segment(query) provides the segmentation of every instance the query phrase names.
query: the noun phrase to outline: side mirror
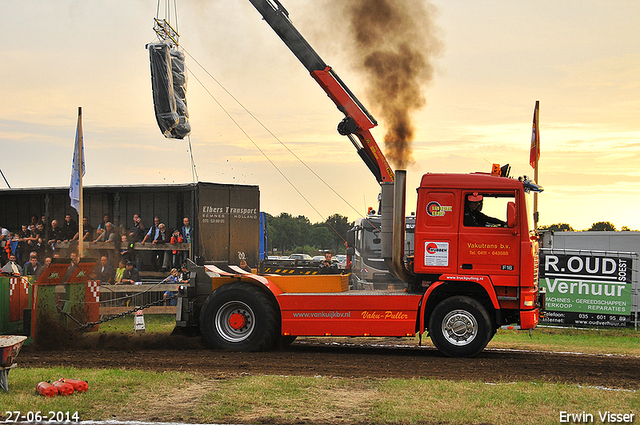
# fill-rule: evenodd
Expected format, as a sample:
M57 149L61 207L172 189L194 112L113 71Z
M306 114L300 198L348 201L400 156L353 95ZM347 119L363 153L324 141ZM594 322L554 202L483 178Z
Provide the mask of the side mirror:
M516 207L514 202L508 202L507 205L507 227L510 228L515 228L517 224L517 220Z
M347 231L347 236L346 240L348 247L355 247L355 235L356 229L355 227Z

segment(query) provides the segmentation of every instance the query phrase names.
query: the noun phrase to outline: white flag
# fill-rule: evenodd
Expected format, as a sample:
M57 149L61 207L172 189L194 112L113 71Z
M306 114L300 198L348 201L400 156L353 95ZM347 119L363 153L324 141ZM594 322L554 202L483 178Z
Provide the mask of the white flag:
M80 178L81 180L79 169L82 168L82 176L85 176L85 162L83 141L82 122L82 116L81 109L79 107L77 128L75 142L71 179L69 194L71 200L70 205L80 214L79 207L80 209L79 203L81 187L80 186Z

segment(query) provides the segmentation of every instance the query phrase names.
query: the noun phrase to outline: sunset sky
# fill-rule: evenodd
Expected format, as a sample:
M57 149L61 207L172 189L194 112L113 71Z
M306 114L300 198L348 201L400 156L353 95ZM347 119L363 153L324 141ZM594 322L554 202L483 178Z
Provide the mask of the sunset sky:
M619 227L640 228L640 4L637 0L587 1L437 1L431 2L441 50L434 59L435 74L424 91L428 104L415 114L414 163L408 167L408 204L415 204L415 189L423 172L489 172L492 163L511 164L514 176L534 174L528 163L533 105L539 99L541 136L540 183L546 190L539 198L541 224L565 222L581 230L598 221L610 221ZM69 184L78 105L83 108L87 171L85 185L186 183L192 181L188 141L164 139L157 127L153 111L147 44L156 39L152 28L157 6L156 0L0 1L0 22L5 34L0 65L0 167L12 188L65 186ZM334 130L343 116L247 0L178 1L178 28L187 57L189 79L187 97L192 127L191 142L200 181L260 185L262 210L274 215L284 212L305 215L314 223L336 212L354 219L376 203L379 186L349 142ZM367 107L366 77L355 69L346 31L338 25L326 0L282 0L297 28ZM346 205L226 94L209 73L302 160L351 205ZM386 127L375 107L371 109L381 124L372 131L381 146ZM313 206L301 197L254 145L259 146ZM218 103L239 123L241 132Z

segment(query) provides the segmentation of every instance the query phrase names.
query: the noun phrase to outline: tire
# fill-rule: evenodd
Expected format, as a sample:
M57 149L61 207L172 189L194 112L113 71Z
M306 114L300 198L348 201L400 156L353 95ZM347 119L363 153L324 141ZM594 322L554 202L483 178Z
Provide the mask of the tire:
M480 353L486 346L492 337L494 326L485 307L475 299L465 296L453 296L442 301L435 307L429 320L429 333L433 343L439 351L450 357L471 357Z
M206 342L215 348L236 351L264 351L273 349L278 341L279 337L276 309L271 299L261 290L252 283L239 282L222 286L212 293L205 302L201 310L200 325L201 332Z

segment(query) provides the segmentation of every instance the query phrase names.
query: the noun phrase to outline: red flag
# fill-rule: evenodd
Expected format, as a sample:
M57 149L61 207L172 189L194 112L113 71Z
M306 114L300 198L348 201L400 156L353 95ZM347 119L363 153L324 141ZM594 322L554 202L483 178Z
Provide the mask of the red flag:
M530 150L530 165L535 169L538 160L540 156L540 144L539 121L539 101L537 100L535 104L533 119L532 134Z

